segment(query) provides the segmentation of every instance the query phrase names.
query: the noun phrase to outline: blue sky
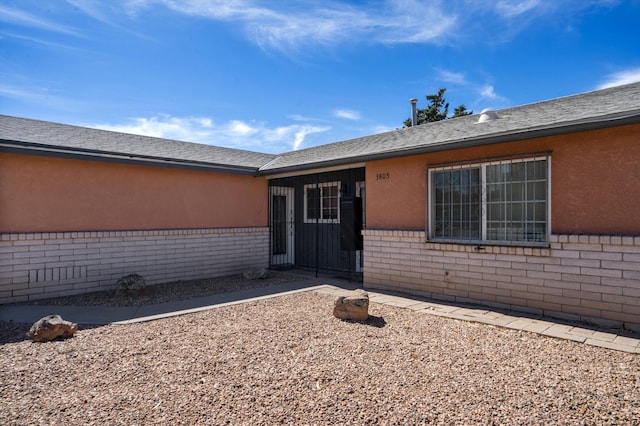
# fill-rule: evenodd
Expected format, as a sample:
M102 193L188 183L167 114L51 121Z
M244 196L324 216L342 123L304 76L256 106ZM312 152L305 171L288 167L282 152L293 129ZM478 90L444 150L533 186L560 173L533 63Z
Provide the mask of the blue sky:
M499 109L640 80L640 0L524 0L370 1L146 0L5 0L0 3L0 113L4 114L258 151L278 153L395 129L410 115L409 98L419 98L418 107L426 107L425 97L443 87L451 110L460 103L477 113L488 107Z

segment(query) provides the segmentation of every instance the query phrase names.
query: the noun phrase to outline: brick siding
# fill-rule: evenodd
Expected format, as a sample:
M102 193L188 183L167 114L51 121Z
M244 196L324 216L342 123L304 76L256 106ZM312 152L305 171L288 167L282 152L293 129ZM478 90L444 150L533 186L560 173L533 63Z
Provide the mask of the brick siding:
M455 302L476 303L534 314L540 314L610 326L626 326L633 329L640 329L640 237L621 236L569 235L552 235L550 248L509 247L460 245L425 242L425 233L420 231L364 230L364 277L365 287L396 290L423 295L436 299Z
M171 281L215 277L241 273L248 270L267 267L269 263L268 227L245 228L139 231L40 233L0 234L0 304L62 296L114 288L117 280L124 275L135 273L144 276L148 285Z

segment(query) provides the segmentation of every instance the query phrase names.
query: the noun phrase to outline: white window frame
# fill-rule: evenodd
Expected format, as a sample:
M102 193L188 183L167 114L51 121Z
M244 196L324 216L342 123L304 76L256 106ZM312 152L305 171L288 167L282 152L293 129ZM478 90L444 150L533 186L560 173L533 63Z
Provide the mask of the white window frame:
M482 162L469 163L445 166L435 166L427 168L427 174L428 178L427 187L427 241L432 242L483 245L548 246L550 241L551 229L551 155L533 155L535 156L512 159L491 160ZM488 166L503 164L511 164L521 162L539 161L540 160L547 160L547 171L546 230L545 241L538 242L528 241L513 241L491 240L487 240L487 191L486 170ZM480 182L481 238L477 240L473 239L455 239L439 238L434 236L435 230L435 216L434 206L435 202L434 185L434 173L446 170L465 170L468 169L480 169Z
M324 182L316 184L310 184L304 185L304 223L321 223L336 224L340 222L340 208L341 186L341 181L335 181L333 182ZM324 210L324 202L323 189L330 187L337 187L337 193L336 218L323 218ZM319 194L320 204L319 209L319 218L309 218L307 206L308 206L307 191L309 189L316 189L316 188L320 189Z

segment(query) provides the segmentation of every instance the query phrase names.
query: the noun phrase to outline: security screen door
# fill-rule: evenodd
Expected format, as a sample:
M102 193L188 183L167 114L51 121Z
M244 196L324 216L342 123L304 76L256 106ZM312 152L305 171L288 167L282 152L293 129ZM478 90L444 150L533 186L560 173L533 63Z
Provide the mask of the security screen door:
M294 189L287 187L270 187L271 218L270 223L271 239L271 265L295 265L294 251L295 232L294 217Z

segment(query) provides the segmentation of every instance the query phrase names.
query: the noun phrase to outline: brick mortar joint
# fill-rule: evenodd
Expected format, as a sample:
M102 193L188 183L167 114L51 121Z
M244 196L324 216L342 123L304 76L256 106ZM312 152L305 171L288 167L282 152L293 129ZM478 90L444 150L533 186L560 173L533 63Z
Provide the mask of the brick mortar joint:
M553 247L536 247L502 246L486 245L480 244L485 249L491 248L491 253L499 253L506 254L505 249L515 248L528 250L546 250L541 255L545 256L549 255L548 250L555 247L561 247L565 244L590 246L598 245L602 247L607 246L625 246L640 247L640 236L631 235L586 235L564 234L552 234L549 240L549 244ZM433 247L439 249L450 249L454 251L471 251L471 249L457 248L450 248L454 246L459 247L472 247L479 244L457 244L444 242L427 241L425 231L412 231L365 229L361 232L365 239L373 240L377 237L394 238L420 238L422 242Z
M269 233L269 227L230 227L228 228L209 228L187 229L144 230L101 231L77 231L55 232L33 232L11 233L0 233L0 243L5 242L32 240L80 239L89 238L145 237L154 236L169 236L176 235L180 236L189 235L209 235L239 233L249 234L260 233Z

